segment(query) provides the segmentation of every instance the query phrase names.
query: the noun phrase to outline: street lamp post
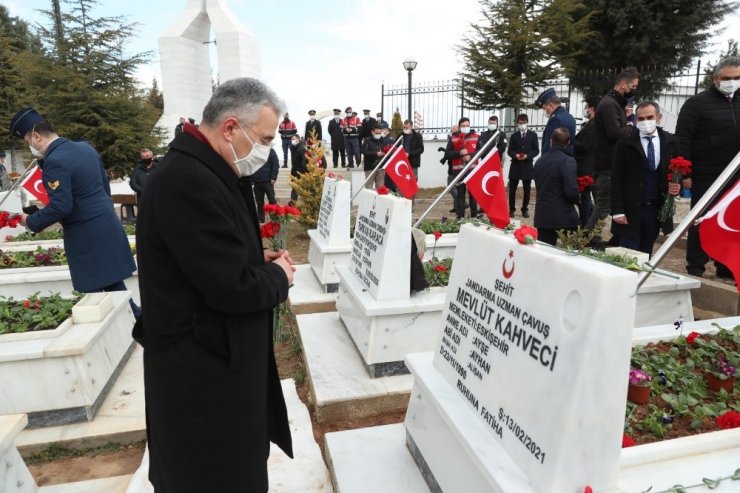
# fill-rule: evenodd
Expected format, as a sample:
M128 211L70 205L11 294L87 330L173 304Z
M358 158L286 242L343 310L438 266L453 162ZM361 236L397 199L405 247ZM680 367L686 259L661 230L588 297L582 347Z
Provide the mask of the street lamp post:
M407 58L403 63L404 68L407 70L408 74L408 119L412 121L412 71L417 67L417 62L412 58Z

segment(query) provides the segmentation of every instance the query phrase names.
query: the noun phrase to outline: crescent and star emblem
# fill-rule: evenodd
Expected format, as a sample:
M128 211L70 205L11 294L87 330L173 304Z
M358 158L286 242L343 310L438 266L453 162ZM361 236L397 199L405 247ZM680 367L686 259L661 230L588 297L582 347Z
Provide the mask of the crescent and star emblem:
M717 222L720 228L729 232L740 232L740 230L734 229L727 225L724 217L727 211L738 197L740 197L740 186L735 186L730 192L707 213L707 215L702 218L702 221L717 216Z
M509 251L508 258L513 260L511 262L511 266L510 270L507 270L506 263L507 265L507 259L506 257L503 262L502 265L502 273L505 279L507 279L511 278L514 272L515 266L513 259L514 254L513 249Z
M500 177L500 173L497 171L491 171L485 174L481 182L481 187L483 192L490 196L493 196L493 192L492 194L487 188L488 181L494 178L496 178Z
M400 170L401 167L406 167L404 168L409 169L409 164L405 161L399 161L395 166L395 173L399 176L403 176L406 180L410 180L410 173L406 172L402 173Z

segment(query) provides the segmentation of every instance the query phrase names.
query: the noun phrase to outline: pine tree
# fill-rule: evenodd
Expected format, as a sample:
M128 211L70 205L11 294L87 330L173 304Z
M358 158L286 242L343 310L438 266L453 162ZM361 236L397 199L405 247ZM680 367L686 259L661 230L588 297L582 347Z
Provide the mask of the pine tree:
M324 175L325 170L320 165L321 160L326 164L326 158L323 146L318 140L317 132L314 129L307 140L315 143L307 147L306 153L307 159L307 172L291 177L291 185L299 196L297 208L301 210L301 215L297 218L298 222L312 228L316 228L322 199Z
M585 48L585 43L593 34L588 29L589 16L585 16L575 22L573 18L575 13L583 9L583 5L576 0L480 0L483 21L472 25L472 33L465 37L458 50L462 57L465 69L460 73L463 83L463 99L466 107L477 109L490 109L507 107L522 108L528 91L542 86L551 78L575 71L575 59Z
M728 42L727 49L721 52L718 58L717 62L708 64L704 71L705 76L701 85L706 89L708 89L714 85L713 77L715 68L719 60L731 56L739 56L740 52L737 40L731 39Z
M646 2L642 0L621 0L617 6L610 0L591 0L587 7L575 13L579 22L590 16L588 23L591 29L597 33L588 43L588 49L579 53L576 58L579 71L570 81L576 86L585 89L588 94L601 95L614 84L613 76L600 85L593 83L594 75L605 70L618 69L628 66L636 66L642 73L638 90L638 98L645 99L655 96L667 85L667 80L674 72L690 67L718 32L716 28L728 14L738 7L736 0L673 0L658 2Z
M40 26L39 35L48 41L44 63L30 69L31 92L37 107L53 124L60 134L75 140L87 140L98 150L105 166L116 175L128 174L136 163L139 149L146 147L158 151L163 131L154 127L162 111L148 102L146 90L141 90L135 76L137 68L148 59L149 53L127 55L122 49L135 34L135 24L126 24L121 17L93 17L93 11L98 2L94 0L67 0L61 15L64 28L64 38L59 45L54 42L56 29L53 12L45 11L50 27Z

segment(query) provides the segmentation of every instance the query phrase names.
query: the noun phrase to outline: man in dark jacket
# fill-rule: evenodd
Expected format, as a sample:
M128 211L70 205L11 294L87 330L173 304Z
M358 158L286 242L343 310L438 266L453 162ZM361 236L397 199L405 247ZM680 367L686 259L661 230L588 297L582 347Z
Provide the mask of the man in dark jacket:
M377 123L376 119L371 116L369 109L364 109L363 111L362 128L360 134L359 141L360 149L362 149L364 139L371 137L373 127Z
M553 246L557 243L557 230L574 230L578 224L578 217L575 206L579 203L580 196L578 190L576 173L577 169L576 161L568 152L566 147L570 140L569 131L564 126L553 131L551 142L551 150L544 154L537 162L534 168L534 176L537 193L535 209L534 225L538 230L538 239Z
M291 152L291 177L297 177L306 172L307 168L306 145L299 135L294 135L291 140L290 148ZM291 201L296 201L298 198L298 193L292 186L291 195Z
M377 123L373 127L372 132L368 138L364 140L362 152L364 159L364 173L367 180L379 162L386 154L386 149L388 145L383 137L383 128ZM374 178L366 184L366 188L378 188L384 184L384 170L381 168L375 172Z
M683 185L691 190L691 206L694 207L740 149L740 56L723 58L716 66L713 75L713 86L686 101L679 113L676 129L680 141L683 157L692 162L692 173L690 179L684 181ZM709 258L700 246L697 227L692 227L688 234L686 260L688 274L702 276ZM732 272L723 264L715 262L718 277L731 278ZM740 177L736 174L725 190ZM723 196L724 190L716 197Z
M553 88L549 88L540 94L535 102L536 105L545 111L548 116L548 120L543 132L541 152L544 154L549 150L550 142L552 134L555 129L564 127L569 130L569 135L573 136L576 134L575 127L575 120L566 109L562 107L560 99ZM567 146L567 151L572 154L574 150L573 142L569 142Z
M508 178L509 214L513 219L515 212L516 193L520 179L523 184L523 200L521 210L523 217L529 218L528 209L530 198L531 181L533 177L533 158L539 154L537 134L533 131L528 129L528 118L526 114L520 114L517 118L517 130L511 134L507 153L511 159Z
M616 145L611 180L611 196L612 232L618 236L620 246L652 254L653 247L661 226L658 214L668 194L676 196L680 191L680 183L669 183L667 177L669 160L679 154L678 138L658 127L661 117L657 103L651 102L643 102L636 107L637 128L630 137L620 140ZM672 217L667 225L672 229Z
M412 121L408 119L404 121L403 127L402 144L407 153L412 170L416 180L418 183L418 171L420 166L421 156L424 151L424 145L422 135L414 130ZM382 127L382 124L378 123Z
M605 219L611 212L610 198L611 194L611 173L614 150L618 141L630 135L632 126L627 123L625 109L627 98L634 96L639 82L639 74L633 67L628 67L618 74L614 88L601 98L596 110L596 116L594 120L594 191L595 201L594 210L586 225L586 230L592 230L598 221ZM597 231L593 238L593 244L598 247L602 245L601 231Z
M21 224L34 232L40 232L55 223L60 223L64 228L64 248L68 263L73 288L81 292L116 291L126 291L124 280L130 277L136 269L128 240L113 207L109 181L97 151L88 142L74 142L57 135L51 123L45 119L34 109L29 107L21 110L11 119L10 134L26 141L42 169L42 181L50 202L34 213L21 215ZM140 316L139 307L130 302L136 317Z
M321 122L315 118L316 112L315 110L311 110L308 112L309 116L309 121L306 122L305 128L304 137L309 145L313 145L322 140L323 138ZM314 137L313 132L315 132L315 142L313 141Z
M287 251L263 250L250 176L266 162L282 108L278 96L256 79L240 78L221 83L204 109L200 129L188 124L149 178L137 227L137 243L143 322L135 327L135 335L144 347L144 374L148 444L150 455L149 477L155 491L186 493L241 491L268 492L267 461L271 440L292 457L290 430L272 344L272 321L275 305L286 300L293 275L292 261Z
M594 126L593 122L600 97L594 96L586 99L586 105L584 111L584 117L585 121L580 130L575 136L574 149L574 156L576 160L578 168L577 174L579 178L587 176L593 178L594 172L593 163L594 133ZM591 194L591 187L586 187L581 193L581 197L579 207L579 222L582 227L585 226L593 210L593 202Z
M477 149L480 150L499 130L499 135L498 140L495 144L496 150L499 153L502 163L507 144L506 134L498 129L498 117L495 115L489 116L487 130L481 132L478 138ZM473 195L468 190L468 197L471 217L475 217L479 215L479 212L476 201ZM484 156L488 156L493 149L488 149Z
M154 169L155 165L153 153L150 149L141 149L140 154L140 159L131 176L129 184L131 188L137 195L137 207L140 207L141 202L141 198L144 192L148 175Z
M341 116L340 118L341 110L339 109L333 109L334 116L328 125L328 130L331 140L332 157L333 161L333 167L337 169L338 163L338 156L341 155L341 166L346 168L346 157L344 136L341 127Z
M278 176L280 167L278 156L274 148L270 148L270 152L266 164L262 167L249 178L252 183L256 202L259 221L261 223L265 223L264 206L264 201L266 195L269 204L277 204L274 188Z

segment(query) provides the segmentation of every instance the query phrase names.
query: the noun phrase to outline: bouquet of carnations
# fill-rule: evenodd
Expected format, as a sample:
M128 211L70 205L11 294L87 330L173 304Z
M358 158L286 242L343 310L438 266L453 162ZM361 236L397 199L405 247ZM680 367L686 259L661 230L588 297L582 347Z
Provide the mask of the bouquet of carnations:
M670 172L667 177L669 183L680 183L686 177L691 174L692 163L684 158L680 156L670 159L668 168ZM669 219L673 218L676 209L675 202L675 195L668 194L658 214L658 218L661 223Z

